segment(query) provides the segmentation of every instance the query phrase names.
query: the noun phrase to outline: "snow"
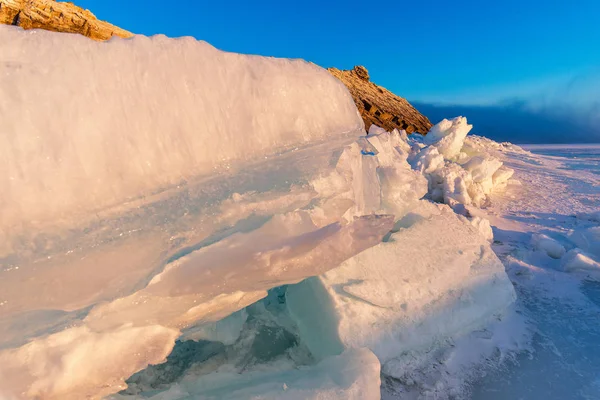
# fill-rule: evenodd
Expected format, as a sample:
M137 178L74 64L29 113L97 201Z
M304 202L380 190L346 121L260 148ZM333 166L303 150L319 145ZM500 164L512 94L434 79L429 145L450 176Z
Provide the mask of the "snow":
M481 376L471 380L467 397L476 400L499 400L508 398L587 399L599 398L600 393L597 381L597 366L600 361L600 354L597 350L599 332L597 323L600 301L598 281L598 257L580 248L590 245L597 222L594 218L600 204L600 193L598 185L598 163L600 155L598 146L530 146L537 154L505 144L496 146L478 137L478 145L483 144L510 169L514 170L514 179L509 179L505 192L495 192L490 205L482 210L468 209L473 213L484 213L493 225L494 233L493 249L502 261L517 292L516 308L529 327L529 343L511 354L499 365L487 365Z

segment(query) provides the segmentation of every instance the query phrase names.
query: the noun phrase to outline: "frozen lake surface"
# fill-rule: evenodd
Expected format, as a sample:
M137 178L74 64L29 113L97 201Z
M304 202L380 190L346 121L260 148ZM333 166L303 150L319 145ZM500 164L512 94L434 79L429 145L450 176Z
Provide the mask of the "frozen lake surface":
M578 231L596 228L600 223L589 215L600 210L600 145L536 145L524 147L535 155L516 158L506 162L515 170L515 178L522 182L521 192L498 197L490 212L498 217L494 224L495 242L493 247L505 265L517 292L517 308L527 318L532 334L530 348L518 354L499 368L490 368L485 376L475 381L471 388L473 399L600 399L600 285L595 274L582 272L574 275L562 271L559 261L533 248L529 239L532 234L541 233L555 239L568 250L576 245ZM588 243L593 247L599 243Z

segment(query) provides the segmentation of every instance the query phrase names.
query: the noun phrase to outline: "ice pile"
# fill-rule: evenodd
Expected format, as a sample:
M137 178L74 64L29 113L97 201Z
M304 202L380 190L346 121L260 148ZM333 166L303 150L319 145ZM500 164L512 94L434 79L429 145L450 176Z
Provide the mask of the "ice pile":
M115 398L128 398L132 395L148 396L160 391L153 399L216 398L314 398L377 399L380 395L378 373L413 387L421 384L406 378L414 359L406 354L432 355L452 348L451 343L475 331L485 329L509 312L515 293L502 265L491 249L485 223L480 219L469 219L455 213L447 206L419 199L426 194L427 183L423 176L411 169L406 159L410 148L405 133L380 131L371 134L344 148L332 170L311 181L310 186L319 194L308 209L278 217L249 235L247 242L254 252L269 234L282 235L292 226L281 223L292 218L299 226L328 224L331 220L360 221L369 213L394 216L395 225L384 241L375 244L342 262L329 262L329 252L344 246L343 241L309 259L318 264L310 268L290 260L261 272L271 285L292 283L273 289L269 295L258 293L258 298L267 297L220 321L204 317L196 320L195 325L183 333L186 339L218 341L225 346L164 386L166 371L147 370L136 375L130 383L133 391ZM196 280L202 284L224 274L235 281L239 275L246 281L256 268L247 253L235 260L235 266L209 267L243 246L231 244L226 240L190 254L155 279L148 287L165 284L178 294ZM271 338L268 352L258 350L266 328ZM285 280L273 272L282 270L286 264L290 266L285 275L297 278ZM162 278L170 269L180 270L172 281ZM266 311L275 301L280 309L275 312ZM132 309L141 312L140 297ZM343 362L357 362L350 370ZM325 380L312 377L317 370ZM434 361L424 356L422 362L426 364ZM258 283L244 282L245 287ZM356 233L369 231L361 227ZM202 305L202 310L215 308ZM313 277L301 279L302 274Z
M386 132L375 127L367 134L347 89L327 72L307 62L224 53L193 39L144 38L96 43L81 37L0 26L0 120L1 183L0 206L0 398L95 399L127 389L120 397L138 395L157 398L380 398L380 375L406 381L407 353L426 356L477 330L484 329L508 311L515 293L490 245L491 231L488 221L456 215L449 206L422 199L428 192L435 201L481 205L492 190L508 180L510 173L466 136L470 128L464 118L441 122L422 142L408 138L405 132Z
M459 204L480 207L485 205L493 191L504 187L512 176L514 171L504 166L502 161L490 153L492 142L498 147L502 146L484 138L468 138L467 135L472 128L464 117L458 117L451 120L445 119L433 127L427 135L421 141L413 139L413 148L409 160L413 168L421 172L428 178L429 186L429 194L434 201L443 202L453 207Z

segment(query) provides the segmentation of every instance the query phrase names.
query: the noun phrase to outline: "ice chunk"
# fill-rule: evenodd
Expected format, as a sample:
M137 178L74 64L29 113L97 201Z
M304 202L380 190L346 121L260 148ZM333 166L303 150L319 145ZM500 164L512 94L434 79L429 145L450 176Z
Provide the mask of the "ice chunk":
M463 168L471 173L474 182L482 182L490 180L490 183L493 176L498 170L502 166L502 162L498 159L494 157L490 156L477 156L473 157L467 162L463 164Z
M46 338L38 338L23 346L1 352L0 379L5 379L0 386L12 395L31 387L33 395L67 397L71 392L75 398L112 393L122 388L124 379L151 363L160 362L171 350L180 329L214 323L266 296L268 288L297 282L307 277L319 274L381 241L384 235L391 230L394 222L392 216L363 216L346 225L335 223L318 229L308 221L293 215L276 218L254 231L244 234L237 234L197 251L170 264L144 288L132 294L92 308L78 327L72 327ZM199 330L200 334L208 338L230 340L234 329L226 321L223 326L215 325L215 330ZM81 370L90 375L87 379L71 379L73 361L85 357L88 368ZM136 350L136 356L124 356L124 349ZM117 344L118 352L107 348ZM222 328L228 328L224 338ZM54 380L61 384L55 387Z
M385 212L393 214L396 218L400 218L415 207L417 201L423 197L427 192L427 181L422 175L415 171L411 170L410 166L406 160L407 154L400 148L399 144L403 142L402 138L396 134L387 132L377 135L371 136L367 139L378 151L377 158L379 165L377 169L377 174L381 189L382 206Z
M501 166L494 174L492 177L494 187L502 187L506 185L513 175L514 174L514 170L505 166Z
M559 259L564 256L566 251L563 245L562 245L557 241L543 234L533 234L531 241L532 246L537 250L543 251L551 257L557 259Z
M592 272L598 275L596 276L600 278L600 263L593 259L591 255L584 252L579 249L573 249L566 253L566 254L561 261L561 266L563 270L567 272L578 271L583 271Z
M422 173L429 174L434 172L444 165L444 158L439 152L437 148L432 146L430 146L423 149L412 158L411 162L411 166L416 170Z
M422 173L427 177L429 184L429 194L432 200L446 203L454 207L458 204L468 205L472 204L479 207L489 204L489 195L496 189L504 188L514 171L504 166L499 158L494 156L502 146L497 143L484 138L470 138L466 137L472 126L467 124L466 119L462 117L458 117L452 120L443 120L432 128L429 134L422 139L423 144L413 136L409 140L412 144L412 149L408 158L411 164L412 168Z
M348 260L338 267L318 277L308 279L287 289L286 299L290 313L297 323L301 337L316 358L320 359L340 353L342 349L369 347L383 363L407 351L425 350L446 338L455 337L479 328L501 313L514 301L515 293L502 265L477 229L447 209L440 214L417 221L407 229L401 229L392 235L389 241L380 244Z
M449 163L437 173L441 176L444 202L452 206L453 204L458 203L468 205L472 203L471 195L470 195L469 190L472 186L473 182L470 173L462 168L461 166L455 163Z
M31 342L19 348L0 351L0 397L11 399L23 396L27 398L70 399L97 398L115 392L115 388L125 388L124 379L148 365L162 362L171 351L172 343L179 334L178 330L156 325L136 327L126 323L111 332L97 332L84 326L68 329Z
M371 124L370 129L369 127L368 135L377 135L388 132L385 129L378 126L374 124Z
M269 371L262 372L256 371L243 374L223 372L185 379L168 390L148 398L152 400L180 400L193 398L211 400L223 399L234 400L256 399L267 400L287 399L302 400L308 399L319 400L376 400L380 398L380 365L376 356L367 349L348 350L339 356L330 357L313 366L273 372ZM113 396L109 400L125 400L133 397Z
M451 120L445 119L433 126L423 140L425 144L435 146L442 155L447 159L451 159L457 156L460 152L464 141L467 135L472 128L472 125L467 124L467 119L463 117L457 117Z
M600 226L595 226L591 227L577 229L569 236L572 241L581 249L586 252L593 254L595 256L600 258Z
M492 242L494 237L492 228L489 220L478 216L467 218L467 219L471 225L473 225L488 242Z

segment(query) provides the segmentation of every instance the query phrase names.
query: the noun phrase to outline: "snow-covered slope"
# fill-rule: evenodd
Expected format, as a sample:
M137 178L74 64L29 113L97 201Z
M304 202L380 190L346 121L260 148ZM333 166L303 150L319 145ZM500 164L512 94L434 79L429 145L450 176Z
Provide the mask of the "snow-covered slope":
M409 352L428 365L431 355L449 351L451 344L510 315L514 291L490 245L490 224L466 212L468 204L483 204L511 175L507 169L495 180L503 164L488 154L480 139L465 139L469 127L464 118L441 122L425 140L372 127L368 137L347 89L324 70L300 60L284 60L224 53L193 39L144 38L96 43L79 37L0 26L0 151L1 185L0 244L0 397L63 399L97 398L128 389L116 398L137 395L161 398L279 398L283 390L292 398L380 398L379 377L405 380ZM482 352L468 352L471 364L497 344L493 339ZM448 202L464 216L430 199Z

